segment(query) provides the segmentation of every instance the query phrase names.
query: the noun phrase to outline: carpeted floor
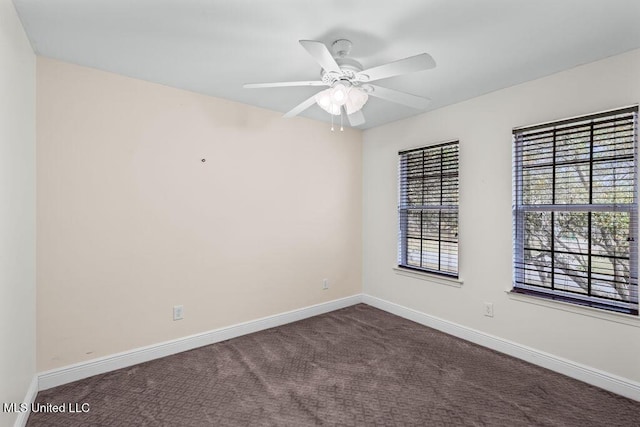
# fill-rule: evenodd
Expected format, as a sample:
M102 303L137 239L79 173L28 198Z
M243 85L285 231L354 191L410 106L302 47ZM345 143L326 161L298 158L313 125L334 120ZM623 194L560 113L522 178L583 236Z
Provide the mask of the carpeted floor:
M32 413L27 426L156 426L296 426L319 425L361 426L482 426L637 426L640 419L640 403L453 337L360 303L345 309L79 381L38 393L37 400L40 404L89 403L88 413Z

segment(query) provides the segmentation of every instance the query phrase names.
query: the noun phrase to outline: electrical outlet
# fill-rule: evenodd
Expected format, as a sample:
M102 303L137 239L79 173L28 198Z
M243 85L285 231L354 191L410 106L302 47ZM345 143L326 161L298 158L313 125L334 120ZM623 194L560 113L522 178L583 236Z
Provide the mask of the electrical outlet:
M325 290L329 289L329 280L325 278L324 280L323 278L323 285L322 289Z
M488 317L494 317L494 310L493 303L489 303L485 302L484 305L484 315Z
M175 321L184 319L183 318L183 314L184 316L183 310L184 312L183 305L177 305L173 307L173 320Z

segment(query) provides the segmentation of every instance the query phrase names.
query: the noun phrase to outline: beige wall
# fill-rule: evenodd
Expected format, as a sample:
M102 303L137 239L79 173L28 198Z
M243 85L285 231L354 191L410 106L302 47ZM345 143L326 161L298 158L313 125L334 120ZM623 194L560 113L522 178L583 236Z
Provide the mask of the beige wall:
M37 248L38 310L37 315L38 371L46 370L359 293L361 289L361 131L330 132L329 125L299 118L286 120L277 113L40 57L37 66L37 165L38 171ZM172 306L184 304L185 320L172 321ZM330 279L330 290L322 291L322 278Z
M511 131L513 127L537 123L629 105L640 101L640 49L489 94L425 114L364 132L363 157L363 268L364 292L480 331L640 382L640 322L619 323L620 316L603 314L602 318L588 316L589 308L575 313L552 307L531 304L509 298L505 290L510 289L512 276L511 191ZM465 284L458 288L398 275L391 269L395 265L397 244L397 150L453 139L460 139L460 275ZM483 302L494 302L495 318L483 316Z
M0 0L0 320L0 402L22 402L35 373L35 157L35 58L12 3L10 0ZM17 415L0 411L0 426L12 425Z

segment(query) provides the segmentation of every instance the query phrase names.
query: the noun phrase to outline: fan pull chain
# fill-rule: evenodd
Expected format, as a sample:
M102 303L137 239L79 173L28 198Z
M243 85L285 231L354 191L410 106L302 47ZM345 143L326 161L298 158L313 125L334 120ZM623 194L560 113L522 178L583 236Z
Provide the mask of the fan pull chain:
M332 133L334 131L333 114L329 114L331 115L331 129Z
M340 119L340 131L342 132L344 130L343 125L343 115L341 110Z

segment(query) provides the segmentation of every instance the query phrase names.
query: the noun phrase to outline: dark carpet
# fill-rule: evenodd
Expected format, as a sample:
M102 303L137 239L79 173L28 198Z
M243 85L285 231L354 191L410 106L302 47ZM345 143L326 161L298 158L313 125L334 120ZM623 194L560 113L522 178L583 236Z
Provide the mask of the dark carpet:
M359 426L639 426L640 403L445 334L368 306L361 304L330 313L79 381L41 392L36 396L39 404L70 404L81 413L32 413L27 426L156 426L296 426L319 425ZM89 403L89 412L83 413L77 404Z

